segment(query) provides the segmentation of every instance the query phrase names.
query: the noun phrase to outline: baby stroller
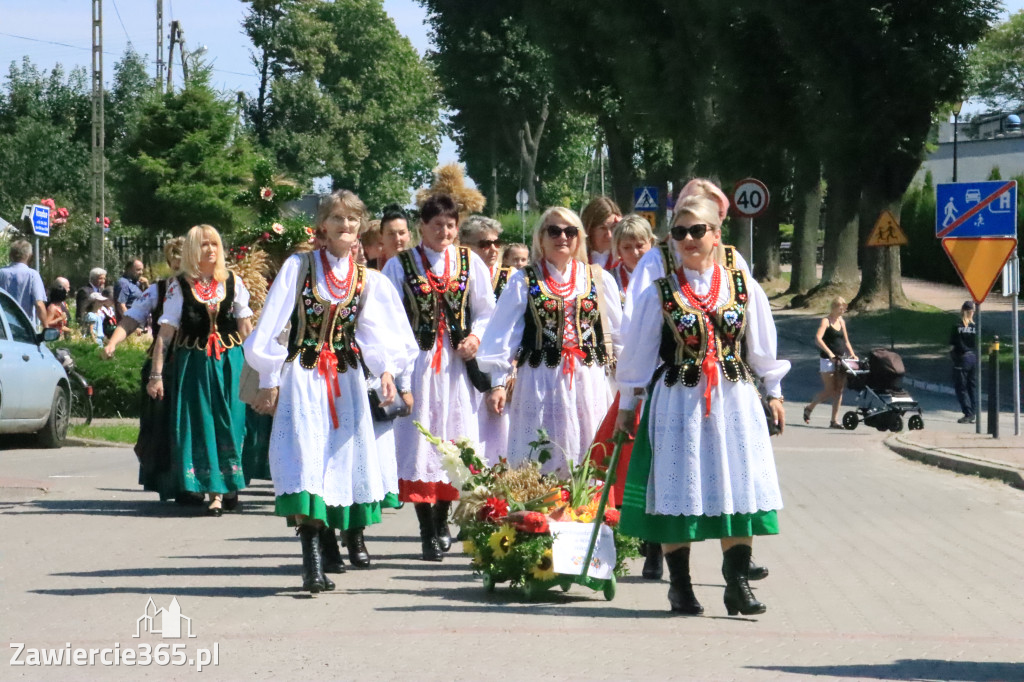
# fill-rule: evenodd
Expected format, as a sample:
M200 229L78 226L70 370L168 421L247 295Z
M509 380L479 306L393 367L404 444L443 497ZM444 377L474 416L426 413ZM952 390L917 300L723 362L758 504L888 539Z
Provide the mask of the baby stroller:
M904 427L904 413L917 412L908 419L907 426L910 430L923 430L924 424L920 406L902 387L902 381L905 371L902 359L897 353L884 349L874 349L860 365L846 360L842 360L842 367L847 376L847 387L858 392L857 409L845 412L841 424L848 430L853 430L861 422L880 431L901 432Z

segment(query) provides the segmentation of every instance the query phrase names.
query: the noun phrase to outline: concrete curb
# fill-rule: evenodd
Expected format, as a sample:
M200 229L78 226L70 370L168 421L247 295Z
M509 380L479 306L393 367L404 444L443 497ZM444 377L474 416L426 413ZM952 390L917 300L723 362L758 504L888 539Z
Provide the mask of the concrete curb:
M77 437L69 437L64 442L64 446L95 447L110 447L133 448L135 444L93 439L88 439Z
M903 457L960 473L977 475L983 477L1001 480L1016 488L1024 490L1024 471L1005 464L970 456L953 450L925 446L909 441L905 435L892 435L883 442L887 447Z

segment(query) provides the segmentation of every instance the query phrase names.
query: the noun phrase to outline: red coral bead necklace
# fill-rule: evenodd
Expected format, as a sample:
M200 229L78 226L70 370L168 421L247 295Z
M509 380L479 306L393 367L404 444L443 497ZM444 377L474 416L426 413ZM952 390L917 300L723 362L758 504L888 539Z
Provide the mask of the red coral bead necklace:
M343 300L348 296L354 272L354 261L350 252L348 259L348 271L344 281L338 279L336 275L334 274L327 258L325 249L320 249L320 256L321 263L327 285L328 292L334 299Z
M576 259L572 259L572 264L569 277L567 282L561 284L555 281L551 276L548 269L546 259L542 259L541 263L545 284L549 291L563 299L574 293L577 273L577 263Z

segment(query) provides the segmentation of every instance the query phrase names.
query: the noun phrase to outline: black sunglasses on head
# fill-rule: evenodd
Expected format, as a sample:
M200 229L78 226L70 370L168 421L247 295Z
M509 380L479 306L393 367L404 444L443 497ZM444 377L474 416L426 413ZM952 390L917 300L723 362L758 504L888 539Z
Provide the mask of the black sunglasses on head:
M694 240L702 239L710 228L708 224L695 224L689 227L680 225L676 225L671 228L671 235L674 240L679 241L683 241L688 233Z
M492 240L481 240L477 242L477 247L483 249L500 246L500 239L494 239Z
M569 239L577 238L580 230L576 227L571 225L562 226L556 225L547 225L545 229L549 237L556 239L563 234Z

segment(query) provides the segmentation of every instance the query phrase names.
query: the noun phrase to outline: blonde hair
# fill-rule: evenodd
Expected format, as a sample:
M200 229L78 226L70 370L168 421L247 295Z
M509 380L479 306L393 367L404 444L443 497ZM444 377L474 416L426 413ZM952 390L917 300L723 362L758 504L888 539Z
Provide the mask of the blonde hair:
M846 300L841 296L837 296L831 301L830 310L840 306L847 306L848 304Z
M518 242L514 242L506 245L502 253L501 261L503 267L509 267L510 265L508 261L512 250L520 248L526 250L528 259L530 256L530 247L524 243Z
M550 207L542 214L534 229L531 252L531 259L535 262L539 262L544 256L542 246L543 233L551 217L556 217L579 229L579 234L575 251L572 255L573 259L580 260L585 264L589 261L586 240L586 232L580 219L573 210L563 207Z
M185 241L185 237L176 237L165 242L163 249L164 256L168 266L172 266L172 260L177 260L180 268ZM172 275L177 273L172 272Z
M366 206L356 194L348 190L341 189L335 191L321 199L318 208L315 221L315 229L318 233L322 233L324 225L336 208L341 207L356 215L361 222L356 235L360 235L366 230L368 223L368 212Z
M587 231L590 231L606 222L613 215L622 215L622 211L616 203L611 198L603 196L599 196L591 200L583 210L580 216L580 220Z
M180 272L197 281L202 278L200 263L203 239L208 236L216 242L218 248L217 259L214 271L214 279L219 282L225 282L228 278L228 270L225 264L225 257L223 243L218 231L212 226L207 224L201 224L192 227L185 236L182 251Z
M615 224L612 233L612 258L617 260L620 242L626 238L632 238L641 241L646 241L650 244L654 245L655 237L648 221L644 218L634 213L625 216Z
M694 178L683 187L681 191L675 207L674 212L678 211L684 198L691 196L703 196L712 199L718 206L719 225L723 223L728 213L730 204L729 200L717 184L708 179L702 178Z

